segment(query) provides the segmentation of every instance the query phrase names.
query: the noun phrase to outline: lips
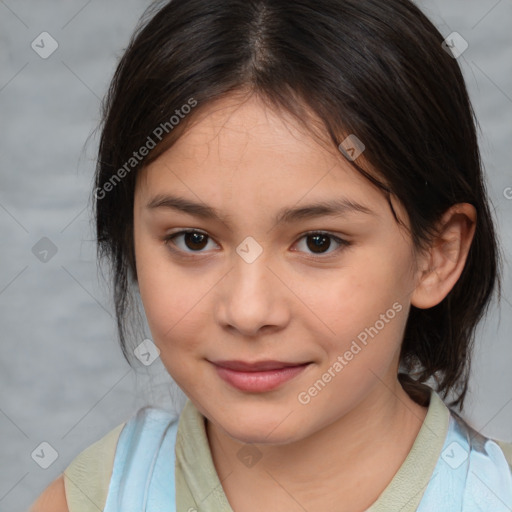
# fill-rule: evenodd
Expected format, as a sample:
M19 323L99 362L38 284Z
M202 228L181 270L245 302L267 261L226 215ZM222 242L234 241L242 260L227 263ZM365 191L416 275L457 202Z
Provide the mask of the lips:
M213 363L217 373L220 378L238 390L246 392L259 393L270 391L275 389L304 371L311 363L304 363L286 362L271 360L255 362L235 361L217 361Z
M214 361L213 363L218 366L236 371L251 372L265 371L300 366L308 363L292 362L285 362L273 360L267 360L256 362L246 362L238 360L230 360L224 361Z

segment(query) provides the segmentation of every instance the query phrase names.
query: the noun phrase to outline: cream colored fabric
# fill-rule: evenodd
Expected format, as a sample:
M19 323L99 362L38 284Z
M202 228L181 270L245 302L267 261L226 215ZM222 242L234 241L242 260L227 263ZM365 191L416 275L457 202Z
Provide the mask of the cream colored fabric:
M176 484L176 498L178 511L200 510L202 512L233 512L231 508L223 489L213 463L207 437L204 418L190 400L187 400L179 421L176 443L176 468L175 472Z
M177 510L181 512L195 509L204 512L233 512L222 487L213 463L206 433L204 418L189 399L180 415L176 443L176 482ZM432 392L427 415L408 456L390 483L367 512L388 512L393 509L402 512L415 512L420 502L440 455L447 432L450 412L437 393ZM102 512L106 501L117 441L122 428L122 424L78 455L68 467L64 473L69 512ZM512 467L512 444L498 442Z
M64 471L64 483L69 512L98 512L104 509L108 492L118 438L125 423L122 423L98 441L88 447L78 455Z
M429 407L424 422L408 455L400 468L386 488L381 494L376 502L369 508L367 512L386 512L394 510L402 512L415 512L419 504L440 456L448 430L450 413L448 409L437 393L432 392Z
M503 441L496 440L496 443L499 445L503 452L506 458L511 469L512 471L512 443L507 443Z

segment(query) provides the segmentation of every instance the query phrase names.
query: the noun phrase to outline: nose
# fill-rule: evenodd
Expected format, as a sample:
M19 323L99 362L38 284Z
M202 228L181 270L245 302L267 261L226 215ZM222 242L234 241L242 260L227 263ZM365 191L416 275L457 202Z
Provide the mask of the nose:
M235 330L240 334L247 337L256 337L264 332L283 329L287 324L290 317L289 300L290 292L271 265L267 258L261 256L254 261L249 263L239 256L235 254L233 266L219 284L216 312L217 322L225 329Z

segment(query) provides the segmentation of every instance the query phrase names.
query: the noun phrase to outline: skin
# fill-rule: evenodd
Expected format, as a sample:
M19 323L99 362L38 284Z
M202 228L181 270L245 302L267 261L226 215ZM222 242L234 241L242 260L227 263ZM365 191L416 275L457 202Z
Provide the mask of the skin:
M69 512L65 494L64 477L62 475L50 484L31 507L29 512Z
M384 197L373 185L353 170L340 154L326 149L292 118L277 114L253 97L244 102L235 97L226 98L210 109L175 145L145 169L137 184L134 209L135 248L139 286L148 321L162 360L171 375L205 417L214 462L221 479L226 493L235 511L266 510L359 510L374 503L407 456L427 411L411 400L397 381L399 350L410 304L428 308L441 301L459 277L472 235L471 205L461 207L470 215L459 214L451 224L451 249L420 257L414 254L410 237L395 221ZM260 394L236 390L220 378L211 362L220 359L258 360L267 359L311 363L306 370L277 389ZM364 328L372 325L397 301L403 308L355 358L306 406L296 399L326 372ZM343 196L372 208L374 215L360 213L275 224L273 218L278 209ZM149 210L145 206L156 193L171 193L216 207L232 224L206 220L170 209ZM314 230L327 230L352 244L338 250L334 241L316 261L302 234ZM164 238L180 229L199 229L209 236L199 247L187 243L182 235L166 246ZM246 468L236 455L244 443L254 443L264 456L254 467ZM249 236L254 238L264 251L254 262L248 264L235 250ZM407 224L407 213L396 203L396 211ZM435 265L438 273L427 272Z
M429 251L416 255L408 232L397 224L382 193L355 171L339 153L322 144L292 118L272 110L254 96L243 101L233 94L208 107L175 144L138 174L134 207L134 238L139 289L150 328L164 366L206 419L206 429L214 463L231 506L235 512L316 510L354 512L366 509L377 499L406 458L426 416L426 409L410 399L397 380L399 351L410 306L429 308L439 303L453 287L462 271L474 232L476 216L473 206L464 203L453 206L440 221L441 232ZM259 393L239 391L221 379L211 361L220 359L255 361L269 359L310 364L304 371L275 390ZM372 209L373 214L354 212L286 223L273 221L277 210L345 196ZM397 302L402 308L306 405L297 399L325 374L365 328L370 328ZM151 209L146 206L156 194L172 194L214 207L224 216L224 221L205 219L164 207ZM263 252L250 264L235 251L247 237L253 237ZM316 253L305 232L322 230L349 242L345 247L328 238ZM246 467L236 454L248 442L263 455L253 467ZM192 227L208 235L194 245L182 235L167 243L164 237ZM392 205L408 227L407 213L395 199Z

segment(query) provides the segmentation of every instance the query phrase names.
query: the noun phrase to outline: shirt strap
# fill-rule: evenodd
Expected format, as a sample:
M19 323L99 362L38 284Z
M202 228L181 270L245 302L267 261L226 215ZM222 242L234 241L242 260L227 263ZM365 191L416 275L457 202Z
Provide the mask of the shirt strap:
M175 446L178 423L178 417L164 410L148 406L138 410L135 416L128 421L121 432L117 446L112 474L104 512L175 512Z

